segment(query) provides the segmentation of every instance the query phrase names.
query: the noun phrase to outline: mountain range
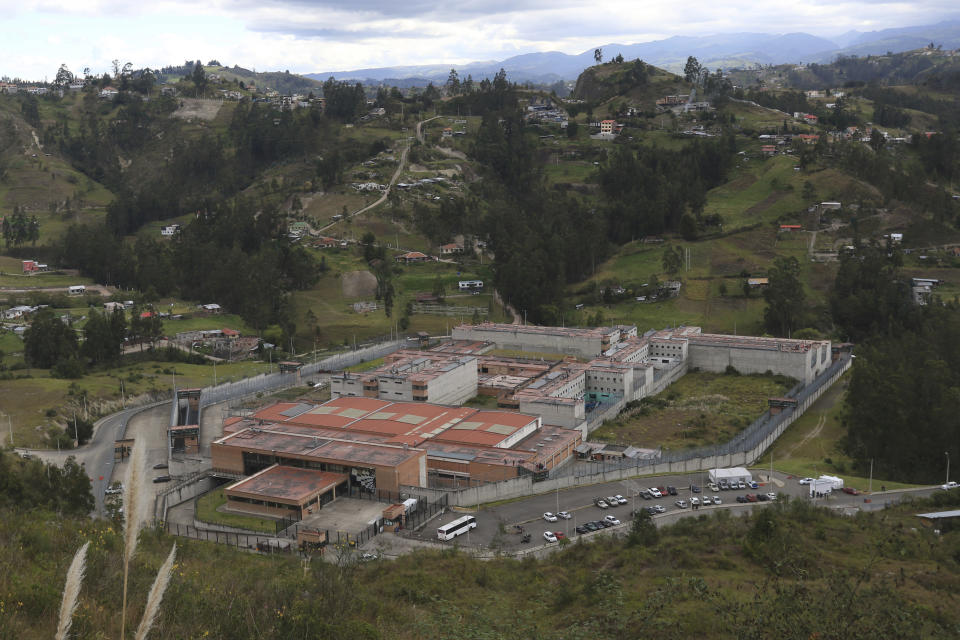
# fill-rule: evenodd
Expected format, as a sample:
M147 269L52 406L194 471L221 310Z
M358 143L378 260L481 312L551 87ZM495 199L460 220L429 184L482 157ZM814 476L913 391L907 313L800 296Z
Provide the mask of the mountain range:
M869 32L849 31L830 39L804 33L769 34L761 33L734 33L705 36L676 36L661 40L631 44L612 43L599 46L606 60L621 54L627 61L638 58L653 65L680 73L688 56L695 56L703 66L727 68L757 65L811 62L829 62L841 55L879 55L921 48L932 42L946 49L960 48L960 19L929 25L893 28ZM461 79L471 74L475 80L494 76L502 67L512 81L542 83L576 79L583 70L594 64L594 48L578 54L568 54L555 51L523 54L500 60L471 62L463 65L440 64L373 68L304 74L306 77L322 81L330 77L340 80L360 81L366 84L387 84L399 86L414 86L445 82L452 67L456 68Z

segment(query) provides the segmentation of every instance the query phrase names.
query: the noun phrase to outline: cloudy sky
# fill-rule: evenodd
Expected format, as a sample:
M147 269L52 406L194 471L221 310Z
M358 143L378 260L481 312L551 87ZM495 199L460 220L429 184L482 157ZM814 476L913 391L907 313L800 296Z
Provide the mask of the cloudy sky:
M471 61L500 59L520 53L554 50L573 54L607 43L635 43L672 36L747 31L777 33L802 31L827 37L853 29L864 31L931 23L960 15L956 0L743 0L668 2L659 1L477 0L455 3L420 0L138 0L0 0L4 36L0 41L0 76L35 79L52 78L62 62L78 73L86 67L101 73L109 69L111 59L152 67L198 59L262 70L288 70L302 73L430 63L460 64Z

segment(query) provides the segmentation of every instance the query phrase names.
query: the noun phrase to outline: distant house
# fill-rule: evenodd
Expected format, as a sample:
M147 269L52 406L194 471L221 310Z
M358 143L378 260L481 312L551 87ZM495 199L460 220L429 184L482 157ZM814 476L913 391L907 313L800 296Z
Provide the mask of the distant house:
M324 249L331 248L336 248L340 242L334 238L328 237L321 237L314 241L314 247Z
M35 260L23 260L22 263L22 267L23 273L30 274L49 270L48 269L48 264L40 263Z
M125 310L125 305L120 302L105 302L103 306L106 312L112 312L116 310Z
M461 254L464 252L464 248L462 244L456 243L451 243L440 246L440 255L448 255Z
M795 137L800 140L802 143L810 145L815 144L820 140L820 136L815 134L800 134Z
M395 262L407 264L424 262L435 259L421 252L413 251L414 252L409 252L396 257Z
M802 117L807 124L816 125L818 122L818 116L811 114L806 114Z
M775 145L763 145L761 148L761 153L767 156L771 156L775 155L777 150Z
M825 91L821 90L808 90L804 92L808 99L819 98L825 98Z
M600 123L600 132L603 133L612 134L615 126L616 126L616 120L602 120Z
M176 233L180 231L181 225L176 223L171 225L165 226L161 228L161 236L169 237L176 235Z
M757 278L748 278L748 286L752 288L760 288L765 287L769 285L769 278L765 277L759 277Z
M200 305L200 307L204 312L214 314L219 314L222 310L219 304L211 303L207 304Z
M453 129L449 127L445 127L442 131L441 135L443 136L441 137L452 137L453 133Z
M779 227L780 231L784 231L789 232L794 231L798 231L802 230L802 226L798 224L781 224Z
M117 95L119 92L118 90L110 86L102 88L99 94L99 98L111 98Z
M22 305L13 307L4 311L4 318L10 320L22 318L36 311L38 307L24 306Z

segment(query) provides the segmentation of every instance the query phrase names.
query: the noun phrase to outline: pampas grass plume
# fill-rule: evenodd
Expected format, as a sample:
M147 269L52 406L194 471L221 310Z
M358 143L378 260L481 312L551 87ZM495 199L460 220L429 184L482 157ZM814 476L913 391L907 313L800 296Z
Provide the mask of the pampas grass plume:
M140 503L140 495L145 453L142 445L134 445L129 465L124 492L124 503L126 510L126 517L124 523L124 540L123 585L121 623L121 639L125 637L125 621L129 565L135 551L142 522L143 507Z
M166 560L160 568L150 591L144 613L140 624L135 636L135 640L145 640L151 629L159 610L162 599L171 577L176 553L176 544L174 544Z
M72 623L72 618L77 606L86 566L86 556L89 545L89 541L81 546L74 556L67 573L59 616L59 622L55 640L66 640Z

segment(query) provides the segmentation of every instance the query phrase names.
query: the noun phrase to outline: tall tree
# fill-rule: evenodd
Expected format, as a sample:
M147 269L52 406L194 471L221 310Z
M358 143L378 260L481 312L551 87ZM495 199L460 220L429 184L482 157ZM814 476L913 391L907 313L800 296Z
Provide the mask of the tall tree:
M30 326L24 334L24 353L27 363L34 367L49 368L60 362L76 358L78 350L76 334L72 327L62 321L51 309L47 308L37 312Z
M797 259L792 257L778 257L768 273L769 284L763 293L767 306L764 312L764 323L767 330L777 335L788 336L793 330L802 327L805 304L805 294L800 277L800 265Z
M603 59L603 55L602 48L596 48L593 55L594 55L594 59L597 64L601 63Z

